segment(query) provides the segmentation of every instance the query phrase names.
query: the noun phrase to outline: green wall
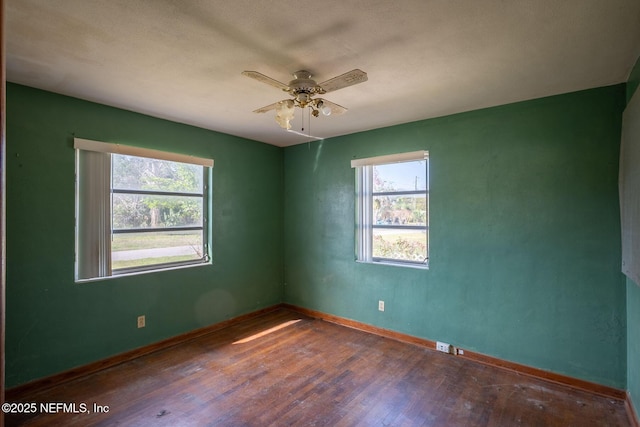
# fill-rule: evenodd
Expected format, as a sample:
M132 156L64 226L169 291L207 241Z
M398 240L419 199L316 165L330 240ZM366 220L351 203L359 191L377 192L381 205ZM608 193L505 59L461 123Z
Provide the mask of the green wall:
M145 345L282 301L283 264L282 193L282 149L264 144L8 83L7 94L7 274L6 383L10 387ZM74 135L82 138L121 143L214 158L213 182L213 265L140 275L80 284L74 283ZM146 314L147 328L137 330L136 317Z
M634 404L636 411L640 411L640 286L627 277L627 364L627 388ZM639 57L630 75L627 85L627 102L636 93L640 80L640 59ZM635 117L634 120L640 120L640 117Z
M619 388L626 388L626 337L625 280L620 271L620 230L617 180L622 111L626 102L623 84L401 125L286 148L284 156L285 196L285 302L433 340L439 340L496 357ZM351 159L420 149L430 151L430 270L354 263L354 171L349 167ZM377 300L385 300L385 312L377 311Z

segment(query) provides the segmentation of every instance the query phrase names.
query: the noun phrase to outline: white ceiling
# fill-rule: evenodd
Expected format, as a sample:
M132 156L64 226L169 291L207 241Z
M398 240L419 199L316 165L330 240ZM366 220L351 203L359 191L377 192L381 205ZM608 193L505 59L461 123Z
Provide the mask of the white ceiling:
M275 113L257 114L252 110L288 97L286 93L241 75L242 70L255 70L287 84L295 70L308 69L318 83L358 67L368 73L368 82L329 93L323 97L350 109L341 116L311 118L311 135L324 138L534 98L625 82L640 52L640 0L324 0L320 1L192 0L6 0L7 77L9 81L272 144L282 147L304 142L309 138L284 131L274 120ZM300 109L293 123L295 130L301 131Z

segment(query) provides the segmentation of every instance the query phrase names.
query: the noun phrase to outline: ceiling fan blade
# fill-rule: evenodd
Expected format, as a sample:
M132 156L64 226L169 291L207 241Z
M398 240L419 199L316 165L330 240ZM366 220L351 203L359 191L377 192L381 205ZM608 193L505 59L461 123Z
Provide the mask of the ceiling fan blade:
M326 93L357 84L364 82L368 80L367 74L361 70L357 69L353 70L328 80L319 84L324 90L324 93Z
M331 110L331 114L334 115L345 113L348 109L344 107L332 102L325 99L320 99L322 102L323 106L328 106Z
M288 85L285 84L256 71L243 71L242 74L246 76L280 89L284 91L288 91L289 89Z
M287 101L288 100L284 100L277 102L260 108L253 111L255 113L264 113L276 109L280 103Z

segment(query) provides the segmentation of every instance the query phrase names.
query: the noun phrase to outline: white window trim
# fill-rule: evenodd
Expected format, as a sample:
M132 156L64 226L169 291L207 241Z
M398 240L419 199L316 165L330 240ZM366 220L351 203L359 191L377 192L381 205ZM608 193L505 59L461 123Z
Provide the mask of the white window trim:
M429 161L429 152L424 150L400 153L351 160L351 167L356 169L356 210L355 214L356 234L355 232L356 262L371 263L429 269L429 258L423 263L419 263L399 260L395 261L387 260L374 260L371 233L373 221L372 195L373 187L373 171L369 166L423 160ZM426 187L427 199L429 196L429 174L427 167ZM427 239L427 254L429 254L428 243ZM429 230L428 221L425 227Z
M201 158L189 155L162 151L138 147L90 140L78 138L74 138L74 149L107 153L127 155L151 158L198 165L208 167L214 167L214 159Z
M362 166L380 164L396 163L400 162L422 160L428 160L428 151L424 150L411 152L398 153L373 157L351 160L351 167L354 168Z

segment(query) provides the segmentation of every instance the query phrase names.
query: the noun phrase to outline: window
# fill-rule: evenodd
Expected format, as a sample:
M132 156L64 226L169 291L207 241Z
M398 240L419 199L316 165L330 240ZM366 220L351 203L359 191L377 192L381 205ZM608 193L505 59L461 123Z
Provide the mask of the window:
M351 164L356 170L357 213L356 224L356 240L357 260L363 262L375 262L424 267L428 266L429 205L428 190L428 151L418 151L370 158L353 160Z
M80 139L75 139L74 146L77 150L76 193L76 279L81 280L209 262L208 222L209 200L208 194L210 170L214 160Z

